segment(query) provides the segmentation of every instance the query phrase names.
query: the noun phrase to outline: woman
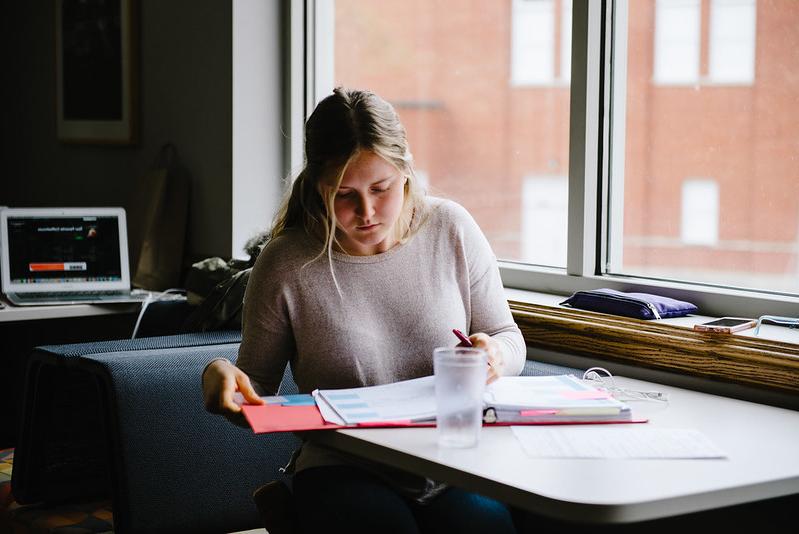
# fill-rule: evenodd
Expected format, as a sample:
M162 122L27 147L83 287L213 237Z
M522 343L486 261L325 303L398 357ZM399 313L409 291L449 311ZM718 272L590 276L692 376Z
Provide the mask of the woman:
M470 341L488 352L487 381L521 372L525 357L524 342L505 299L496 261L486 240L471 216L455 203L425 196L416 182L404 128L392 106L371 92L339 89L319 103L305 125L306 166L296 180L277 217L269 243L259 255L246 290L241 345L236 367L224 359L211 362L202 377L206 407L212 412L233 415L241 410L232 397L238 390L248 402L261 403L258 395L276 394L287 361L301 392L384 384L432 374L432 349L453 344L452 328L471 332ZM332 451L308 441L295 454L293 487L300 525L304 531L424 532L437 530L510 532L514 530L506 507L496 501Z

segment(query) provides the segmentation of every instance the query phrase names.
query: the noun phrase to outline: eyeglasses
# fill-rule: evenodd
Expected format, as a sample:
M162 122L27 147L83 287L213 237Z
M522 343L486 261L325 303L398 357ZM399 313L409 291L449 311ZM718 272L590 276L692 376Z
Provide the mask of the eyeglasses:
M761 324L765 321L776 323L783 326L787 326L790 328L794 328L799 327L799 318L784 317L778 316L764 315L759 317L754 331L754 335L758 335Z

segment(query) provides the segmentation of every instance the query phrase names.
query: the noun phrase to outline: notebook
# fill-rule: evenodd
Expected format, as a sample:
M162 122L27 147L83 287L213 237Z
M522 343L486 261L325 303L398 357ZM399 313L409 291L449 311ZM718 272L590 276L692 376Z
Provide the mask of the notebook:
M7 208L0 211L0 272L3 292L8 300L15 305L55 305L87 303L140 302L147 298L148 291L132 290L129 271L126 221L124 208Z

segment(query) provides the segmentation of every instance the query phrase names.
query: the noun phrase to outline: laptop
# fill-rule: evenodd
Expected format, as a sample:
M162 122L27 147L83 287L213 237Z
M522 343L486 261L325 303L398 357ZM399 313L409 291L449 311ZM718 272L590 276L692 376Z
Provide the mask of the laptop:
M21 306L91 303L143 302L150 292L132 289L129 270L126 220L124 208L109 208L6 208L0 211L0 274L3 292L10 303Z

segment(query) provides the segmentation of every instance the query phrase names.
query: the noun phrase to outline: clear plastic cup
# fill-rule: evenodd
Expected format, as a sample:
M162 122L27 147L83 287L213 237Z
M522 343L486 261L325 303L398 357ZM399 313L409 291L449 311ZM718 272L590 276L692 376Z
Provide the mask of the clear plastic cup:
M476 446L479 440L482 418L483 396L487 375L487 355L483 349L464 347L443 347L434 349L433 357L434 365L436 404L437 411L436 424L438 431L438 444L443 447L452 447L463 448Z

